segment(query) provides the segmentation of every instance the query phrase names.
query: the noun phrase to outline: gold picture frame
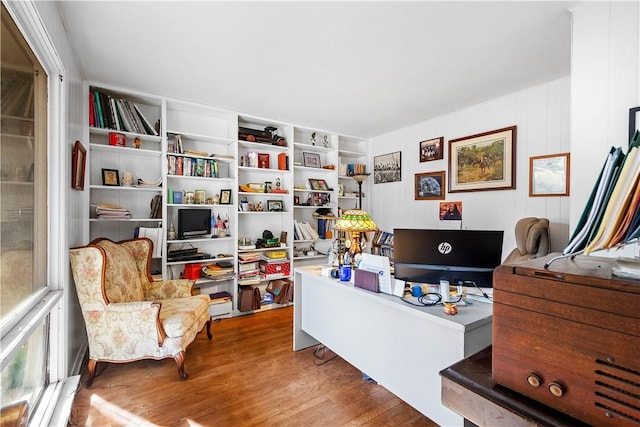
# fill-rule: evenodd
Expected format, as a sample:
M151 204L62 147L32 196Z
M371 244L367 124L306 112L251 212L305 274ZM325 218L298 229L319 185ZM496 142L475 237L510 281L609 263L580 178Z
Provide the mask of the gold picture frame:
M543 197L566 196L570 195L569 184L570 186L570 152L550 155L534 156L529 158L529 197Z

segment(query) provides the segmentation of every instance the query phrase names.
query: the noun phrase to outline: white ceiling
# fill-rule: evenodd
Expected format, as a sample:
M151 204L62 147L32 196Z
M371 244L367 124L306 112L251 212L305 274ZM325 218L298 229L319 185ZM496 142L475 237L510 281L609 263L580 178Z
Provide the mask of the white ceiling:
M495 2L468 1L357 2L218 2L123 1L119 2L60 2L60 10L85 79L196 102L286 122L365 137L375 136L526 87L570 74L570 9L577 1Z

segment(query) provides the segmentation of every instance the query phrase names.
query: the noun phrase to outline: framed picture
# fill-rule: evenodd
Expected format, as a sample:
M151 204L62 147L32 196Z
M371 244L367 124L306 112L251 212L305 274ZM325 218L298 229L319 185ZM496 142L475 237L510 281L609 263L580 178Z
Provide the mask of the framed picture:
M516 126L514 126L456 139L449 141L449 193L459 192L515 189L515 174Z
M399 151L374 157L374 184L382 183L395 182L401 181L401 152Z
M205 204L206 198L206 191L204 190L195 190L195 204Z
M441 202L439 208L439 220L462 220L462 201L448 201L446 202Z
M307 167L320 168L321 166L320 155L317 153L303 152L303 166Z
M283 201L281 200L267 200L267 210L270 211L283 211Z
M529 168L529 197L569 196L570 153L563 153L559 154L530 157Z
M104 186L119 186L120 184L119 178L119 174L118 170L108 169L104 169L103 167L102 172L102 182Z
M431 172L427 173L415 174L415 200L444 200L445 196L445 171L439 171L435 172Z
M325 180L319 179L311 179L310 177L309 182L312 190L321 190L328 191L329 189Z
M421 141L419 147L420 158L420 162L424 162L429 161L443 159L444 143L444 137L439 137L428 140Z
M231 204L231 189L222 189L220 193L220 204Z
M86 150L83 146L80 141L77 140L74 145L72 159L72 188L78 190L84 190L84 182L86 163Z

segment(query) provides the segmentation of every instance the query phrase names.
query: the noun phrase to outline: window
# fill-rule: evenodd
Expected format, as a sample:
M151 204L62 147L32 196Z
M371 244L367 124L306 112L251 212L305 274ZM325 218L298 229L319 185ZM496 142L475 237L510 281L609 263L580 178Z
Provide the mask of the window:
M51 286L52 278L51 265L57 261L55 244L50 221L58 218L48 205L53 193L48 181L53 142L58 140L51 116L51 97L59 100L58 71L61 67L53 58L49 38L41 36L44 29L32 5L27 2L3 2L1 10L0 108L0 397L1 410L21 408L33 424L41 424L53 414L61 383L66 374L61 368L60 347L60 304L62 292ZM19 18L25 33L32 43L29 43L14 21ZM39 56L44 58L45 64L38 61ZM35 55L32 46L40 55Z

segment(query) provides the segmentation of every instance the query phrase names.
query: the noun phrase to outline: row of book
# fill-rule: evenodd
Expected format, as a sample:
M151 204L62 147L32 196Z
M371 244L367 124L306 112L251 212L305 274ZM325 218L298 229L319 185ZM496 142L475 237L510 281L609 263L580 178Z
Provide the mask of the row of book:
M357 163L345 164L341 163L338 170L339 176L350 176L366 174L366 165L364 164Z
M150 218L162 218L162 196L160 195L156 195L152 198L150 206Z
M381 246L379 247L374 247L372 248L372 252L373 254L387 257L391 260L393 260L394 256L394 248L389 246Z
M318 233L308 222L304 221L294 220L294 240L316 240L320 239L320 235Z
M104 128L141 134L158 135L158 133L146 118L137 105L125 99L112 97L112 96L98 90L92 90L89 94L89 124L93 127Z
M372 244L380 246L381 245L393 245L393 241L394 237L393 233L387 232L380 230L379 230L375 232L375 233L372 240Z
M168 175L204 177L219 177L218 162L214 159L194 158L181 156L167 155L168 165Z
M638 151L640 146L640 132L636 131L631 141L626 156L620 147L611 147L586 206L574 232L562 254L567 255L583 252L587 254L599 250L608 249L637 240L640 236L640 155Z

